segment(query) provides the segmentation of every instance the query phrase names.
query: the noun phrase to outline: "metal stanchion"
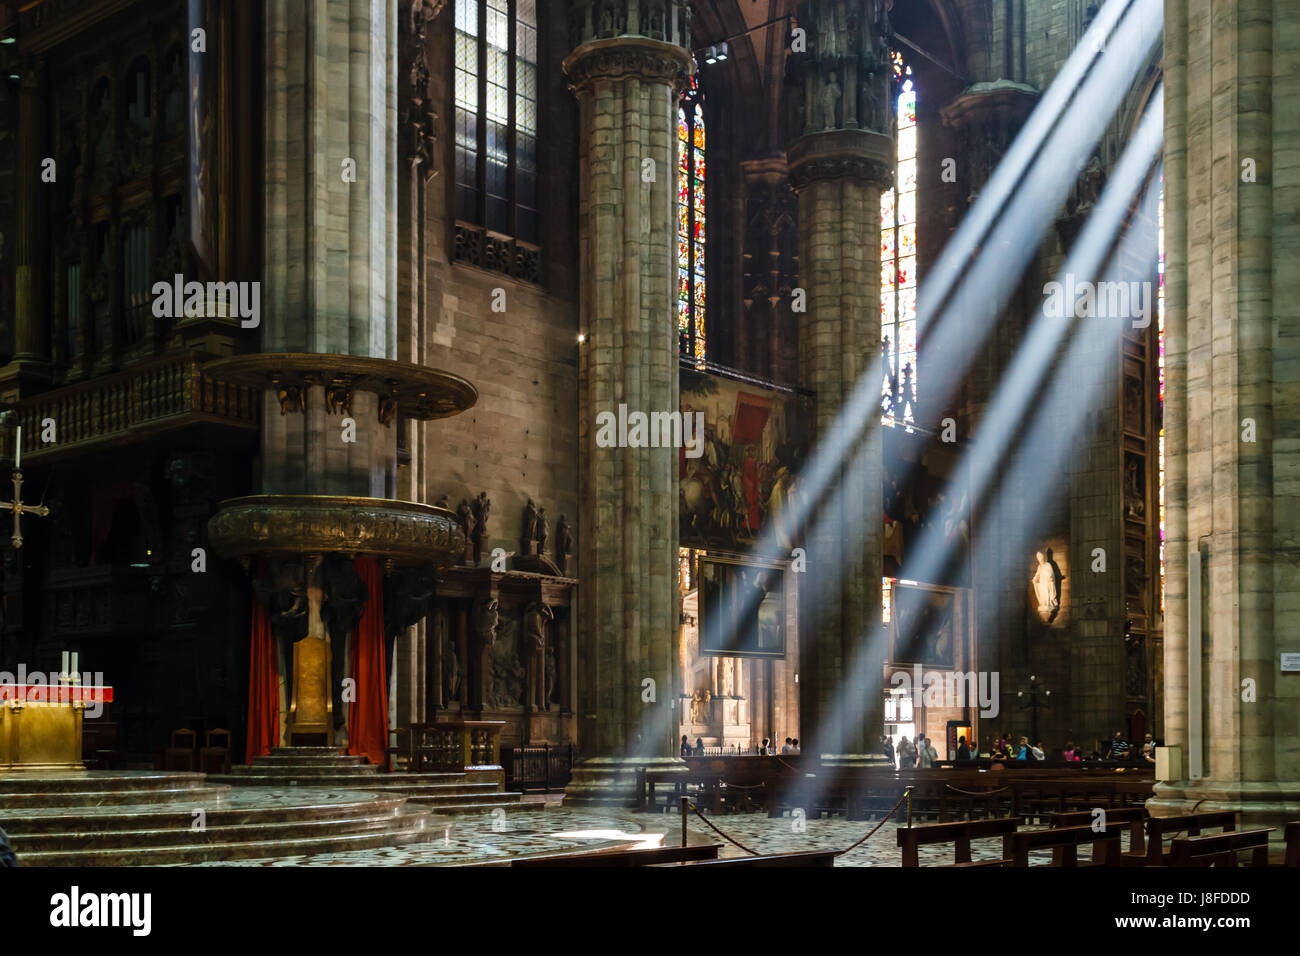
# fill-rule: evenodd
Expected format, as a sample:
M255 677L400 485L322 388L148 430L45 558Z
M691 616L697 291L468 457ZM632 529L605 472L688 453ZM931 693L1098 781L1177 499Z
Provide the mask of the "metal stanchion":
M687 828L688 820L689 800L688 796L684 795L680 797L681 817L681 847L687 847Z
M908 786L905 791L907 806L907 827L912 828L912 794L913 788L912 786Z

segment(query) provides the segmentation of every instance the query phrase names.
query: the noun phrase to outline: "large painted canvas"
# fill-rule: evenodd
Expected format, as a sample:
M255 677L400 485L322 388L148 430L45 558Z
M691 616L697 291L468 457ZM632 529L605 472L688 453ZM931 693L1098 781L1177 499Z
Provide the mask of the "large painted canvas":
M702 656L783 657L785 652L785 582L783 569L773 564L701 556L698 564L699 602L699 645Z
M890 660L901 663L914 663L938 667L953 667L956 635L954 616L954 597L953 592L899 584L893 591L892 626L894 630L894 652Z
M681 409L684 414L704 413L704 454L692 459L679 450L680 524L680 547L748 552L773 521L776 525L775 547L787 551L795 545L787 514L798 493L797 474L808 451L807 407L802 397L739 382L714 374L681 369Z

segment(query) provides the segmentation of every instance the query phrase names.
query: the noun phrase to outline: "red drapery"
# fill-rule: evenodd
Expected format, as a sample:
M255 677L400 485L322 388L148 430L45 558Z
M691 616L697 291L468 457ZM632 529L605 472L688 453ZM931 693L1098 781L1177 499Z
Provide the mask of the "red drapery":
M246 760L250 765L255 757L267 754L278 741L279 729L279 700L277 646L272 634L269 613L261 603L254 599L252 603L250 654L250 673Z
M355 559L354 568L367 588L369 596L351 640L350 673L356 682L355 699L349 706L349 754L366 756L371 763L383 767L387 764L388 681L383 634L383 608L382 581L378 562L372 557L360 556Z

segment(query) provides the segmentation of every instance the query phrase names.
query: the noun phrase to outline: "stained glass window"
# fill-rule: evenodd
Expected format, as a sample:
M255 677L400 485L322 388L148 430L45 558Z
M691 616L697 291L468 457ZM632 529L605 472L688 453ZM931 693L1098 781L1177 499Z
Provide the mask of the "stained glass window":
M460 220L532 243L538 242L537 191L538 73L538 40L536 0L456 0L454 49L455 157L456 215Z
M917 173L917 132L916 113L917 97L910 66L906 65L900 53L894 52L893 64L896 95L897 143L895 188L882 194L880 206L881 224L881 349L884 368L881 403L883 424L914 425L917 390L917 319L916 314L917 264L916 209Z
M1158 505L1159 527L1159 577L1160 581L1159 606L1163 615L1165 607L1165 557L1166 535L1165 486L1165 432L1164 425L1165 391L1165 237L1164 223L1165 208L1162 175L1160 196L1158 201L1157 258L1157 369L1159 420L1158 445Z
M706 132L700 92L693 75L680 101L677 116L678 157L678 241L677 245L678 305L677 324L680 354L693 359L697 367L704 367L706 352L705 324L706 302L705 258L706 230L705 194L706 172L705 154Z

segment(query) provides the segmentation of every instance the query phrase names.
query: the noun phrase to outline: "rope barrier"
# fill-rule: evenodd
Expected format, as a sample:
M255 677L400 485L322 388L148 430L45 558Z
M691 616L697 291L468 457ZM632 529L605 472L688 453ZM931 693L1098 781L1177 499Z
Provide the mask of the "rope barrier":
M748 847L729 836L711 822L708 818L704 816L694 804L690 804L690 809L713 830L725 839L743 850L754 855L761 855L759 852Z
M1005 786L997 789L986 791L970 791L962 790L945 783L945 788L954 792L964 795L979 797L989 796L1006 791L1011 788Z
M843 850L834 852L836 856L844 855L859 847L880 830L909 795L911 788L907 789L899 799L873 828L864 836ZM690 803L688 808L712 830L724 839L750 854L761 856L760 852L744 845L727 834L711 822L699 809L695 804Z

